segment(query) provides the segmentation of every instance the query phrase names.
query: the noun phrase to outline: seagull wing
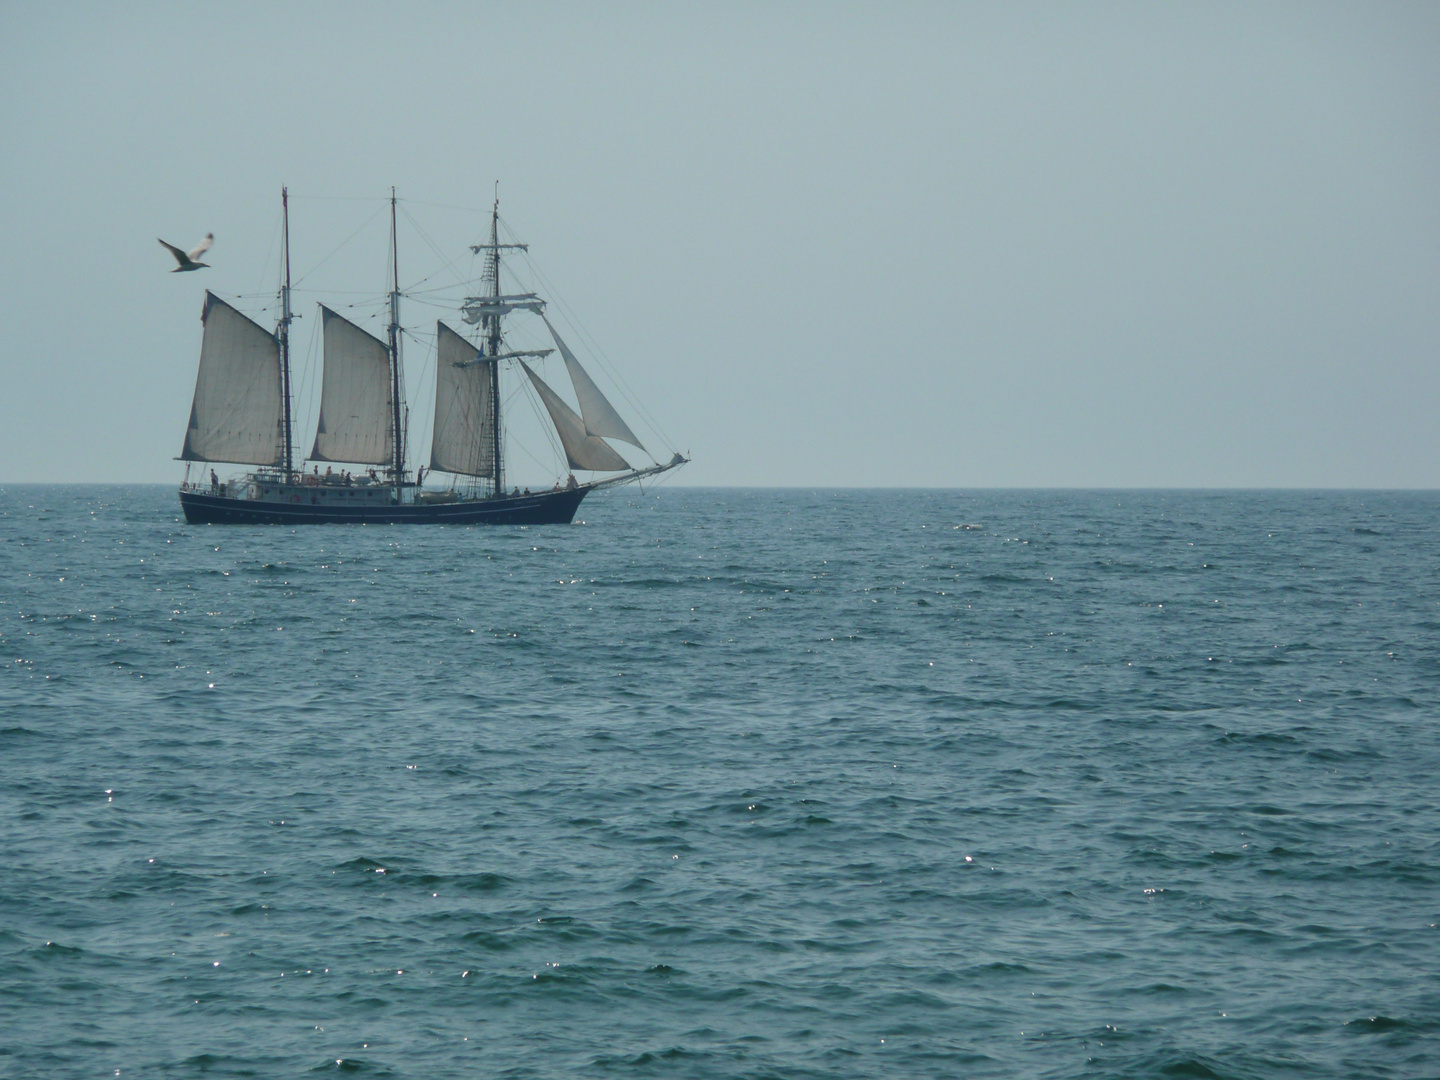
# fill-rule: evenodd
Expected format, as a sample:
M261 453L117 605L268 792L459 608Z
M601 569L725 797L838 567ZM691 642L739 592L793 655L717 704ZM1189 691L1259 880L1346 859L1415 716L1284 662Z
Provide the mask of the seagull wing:
M213 233L207 233L206 237L190 251L188 256L190 260L198 260L204 253L210 249L214 241Z
M158 238L157 241L171 253L182 267L186 265L191 261L186 252L181 249Z

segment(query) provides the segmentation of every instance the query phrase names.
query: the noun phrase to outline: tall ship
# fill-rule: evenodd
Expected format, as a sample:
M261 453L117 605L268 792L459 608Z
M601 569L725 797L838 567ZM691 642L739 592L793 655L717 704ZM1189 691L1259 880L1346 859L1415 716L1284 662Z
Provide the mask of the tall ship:
M187 465L179 496L186 521L193 524L419 523L529 525L570 523L588 493L664 474L690 460L677 451L663 461L635 468L611 443L622 442L650 455L550 322L544 300L535 292L504 293L501 281L503 253L529 250L525 243L501 243L498 194L491 215L489 242L470 246L483 260L482 287L459 303L458 316L469 332L436 322L432 439L428 462L407 461L408 410L405 406L395 194L391 190L388 324L384 340L322 304L323 364L314 444L303 459L296 453L290 343L292 323L288 191L282 189L282 275L278 319L272 332L207 289L202 315L203 335L195 392L180 459ZM552 423L565 461L565 474L548 490L506 489L502 382L519 377L527 380ZM505 319L520 311L541 320L555 348L517 349L507 345ZM574 408L537 374L538 361L559 351L579 406ZM221 480L215 464L251 466L250 471Z

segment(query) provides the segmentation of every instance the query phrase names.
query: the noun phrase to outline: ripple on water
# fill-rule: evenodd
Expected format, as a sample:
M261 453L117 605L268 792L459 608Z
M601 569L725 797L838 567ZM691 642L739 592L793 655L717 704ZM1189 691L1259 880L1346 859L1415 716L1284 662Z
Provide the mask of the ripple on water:
M0 1058L23 1075L271 1076L330 1071L402 1076L1187 1077L1382 1077L1426 1075L1440 1048L1436 773L1438 496L1428 493L627 491L587 501L586 525L547 530L232 530L183 526L169 489L0 489L0 842Z

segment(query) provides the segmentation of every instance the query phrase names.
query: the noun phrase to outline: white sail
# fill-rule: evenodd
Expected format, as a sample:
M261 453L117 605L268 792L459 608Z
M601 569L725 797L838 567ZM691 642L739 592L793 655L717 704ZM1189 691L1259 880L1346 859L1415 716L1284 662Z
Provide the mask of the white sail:
M590 435L618 439L629 443L643 450L643 446L596 385L546 317L542 314L543 319L564 359L577 397L586 432Z
M430 469L475 476L491 476L494 472L493 382L496 364L480 360L477 349L445 324L437 322L437 357L435 410Z
M612 448L599 437L586 433L584 421L522 360L521 365L535 387L552 419L565 450L570 468L597 471L629 470L629 464Z
M185 460L270 465L281 464L284 450L283 413L279 344L275 336L208 291L201 319L204 327L201 355L190 419L181 456Z
M393 408L389 349L385 343L322 305L324 338L324 368L318 428L310 460L389 465L393 458Z

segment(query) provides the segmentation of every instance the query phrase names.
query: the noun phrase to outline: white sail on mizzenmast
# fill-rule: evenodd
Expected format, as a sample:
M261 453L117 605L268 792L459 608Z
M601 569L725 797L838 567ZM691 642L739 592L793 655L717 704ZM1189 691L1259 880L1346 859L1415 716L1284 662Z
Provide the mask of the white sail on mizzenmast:
M204 327L200 361L191 413L181 456L183 460L268 465L281 464L284 452L284 404L282 398L280 352L277 336L253 322L208 290L201 318Z
M324 366L317 434L310 460L382 465L391 463L394 452L393 409L389 347L382 341L323 305Z

